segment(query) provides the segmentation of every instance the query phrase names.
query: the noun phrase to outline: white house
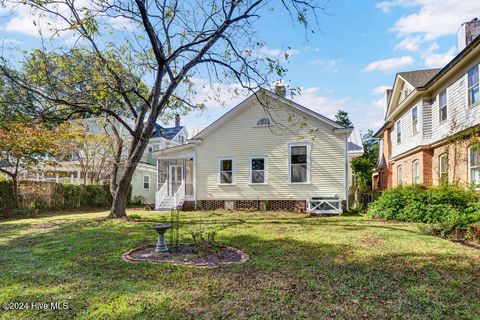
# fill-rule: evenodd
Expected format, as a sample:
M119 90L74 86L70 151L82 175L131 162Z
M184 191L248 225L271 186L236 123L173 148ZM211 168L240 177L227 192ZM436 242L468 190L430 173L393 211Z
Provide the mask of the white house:
M348 188L350 179L349 162L352 157L357 157L363 154L363 150L358 133L349 140L354 128L343 128L335 122L286 98L266 90L261 90L245 100L207 127L188 140L186 144L156 151L158 176L158 191L156 195L156 208L167 210L181 205L185 209L231 209L252 208L278 210L306 210L312 213L317 212L341 213L348 199Z

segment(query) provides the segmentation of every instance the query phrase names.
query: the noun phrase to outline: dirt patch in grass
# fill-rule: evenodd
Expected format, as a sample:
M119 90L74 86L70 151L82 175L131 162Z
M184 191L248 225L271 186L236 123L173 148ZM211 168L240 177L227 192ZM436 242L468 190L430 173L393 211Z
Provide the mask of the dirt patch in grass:
M128 252L123 255L124 260L131 262L144 262L163 263L179 265L185 265L198 267L215 268L225 265L244 263L248 260L248 256L238 249L226 246L218 246L214 249L209 250L205 252L199 252L197 248L191 244L179 244L176 248L166 253L155 253L155 245L145 245L134 249Z
M381 238L373 236L369 236L371 237L365 237L361 239L360 240L361 243L371 246L376 246L380 245L384 243L384 240Z

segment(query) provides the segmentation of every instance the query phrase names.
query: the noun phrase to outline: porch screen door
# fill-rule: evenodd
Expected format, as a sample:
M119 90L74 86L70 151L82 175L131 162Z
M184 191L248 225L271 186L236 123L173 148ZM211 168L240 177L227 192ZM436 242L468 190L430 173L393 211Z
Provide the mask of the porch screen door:
M177 191L180 186L181 185L183 176L182 171L182 166L180 165L171 165L170 168L170 195L172 195Z

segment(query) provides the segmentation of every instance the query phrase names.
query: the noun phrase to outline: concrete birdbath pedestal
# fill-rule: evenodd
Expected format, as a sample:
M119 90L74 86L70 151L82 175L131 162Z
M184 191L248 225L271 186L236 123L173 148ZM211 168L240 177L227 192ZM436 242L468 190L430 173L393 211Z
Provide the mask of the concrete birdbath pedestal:
M165 239L164 235L167 230L171 228L172 228L172 224L156 224L151 226L151 228L155 230L158 234L158 240L155 248L155 252L159 253L163 253L168 252L168 248Z

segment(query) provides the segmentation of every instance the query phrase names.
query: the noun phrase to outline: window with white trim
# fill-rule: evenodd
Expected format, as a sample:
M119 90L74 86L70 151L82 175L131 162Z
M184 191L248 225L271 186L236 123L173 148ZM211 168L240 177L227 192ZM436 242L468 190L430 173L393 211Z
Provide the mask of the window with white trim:
M256 126L269 126L270 124L270 119L267 117L263 117L261 118L256 122Z
M480 186L480 147L478 146L472 146L469 151L469 175L470 183L474 185L475 186Z
M148 153L153 153L153 146L152 145L148 145L147 150Z
M401 143L401 122L402 121L398 120L395 125L396 129L396 138L397 144Z
M468 72L468 100L469 106L473 105L480 101L480 97L479 78L479 69L478 65L473 66Z
M448 181L448 154L445 153L439 156L439 179L441 183L444 183Z
M150 176L148 175L144 175L143 178L143 188L148 190L149 188L150 190Z
M412 179L413 184L419 184L420 182L420 165L418 160L415 160L412 165Z
M234 159L230 158L219 159L219 180L220 184L233 184L234 174L234 165L233 160Z
M306 143L302 145L297 144L289 146L289 169L290 183L307 183L309 180L309 147Z
M402 166L398 166L397 171L397 186L401 186L402 184L403 177L402 172Z
M439 94L438 103L439 101L439 122L443 122L443 121L447 120L448 116L447 105L447 94L445 89L444 91Z
M416 107L412 108L412 130L414 134L418 132L418 108L415 106Z
M250 182L253 184L262 184L266 183L266 159L263 157L252 157L250 160Z

